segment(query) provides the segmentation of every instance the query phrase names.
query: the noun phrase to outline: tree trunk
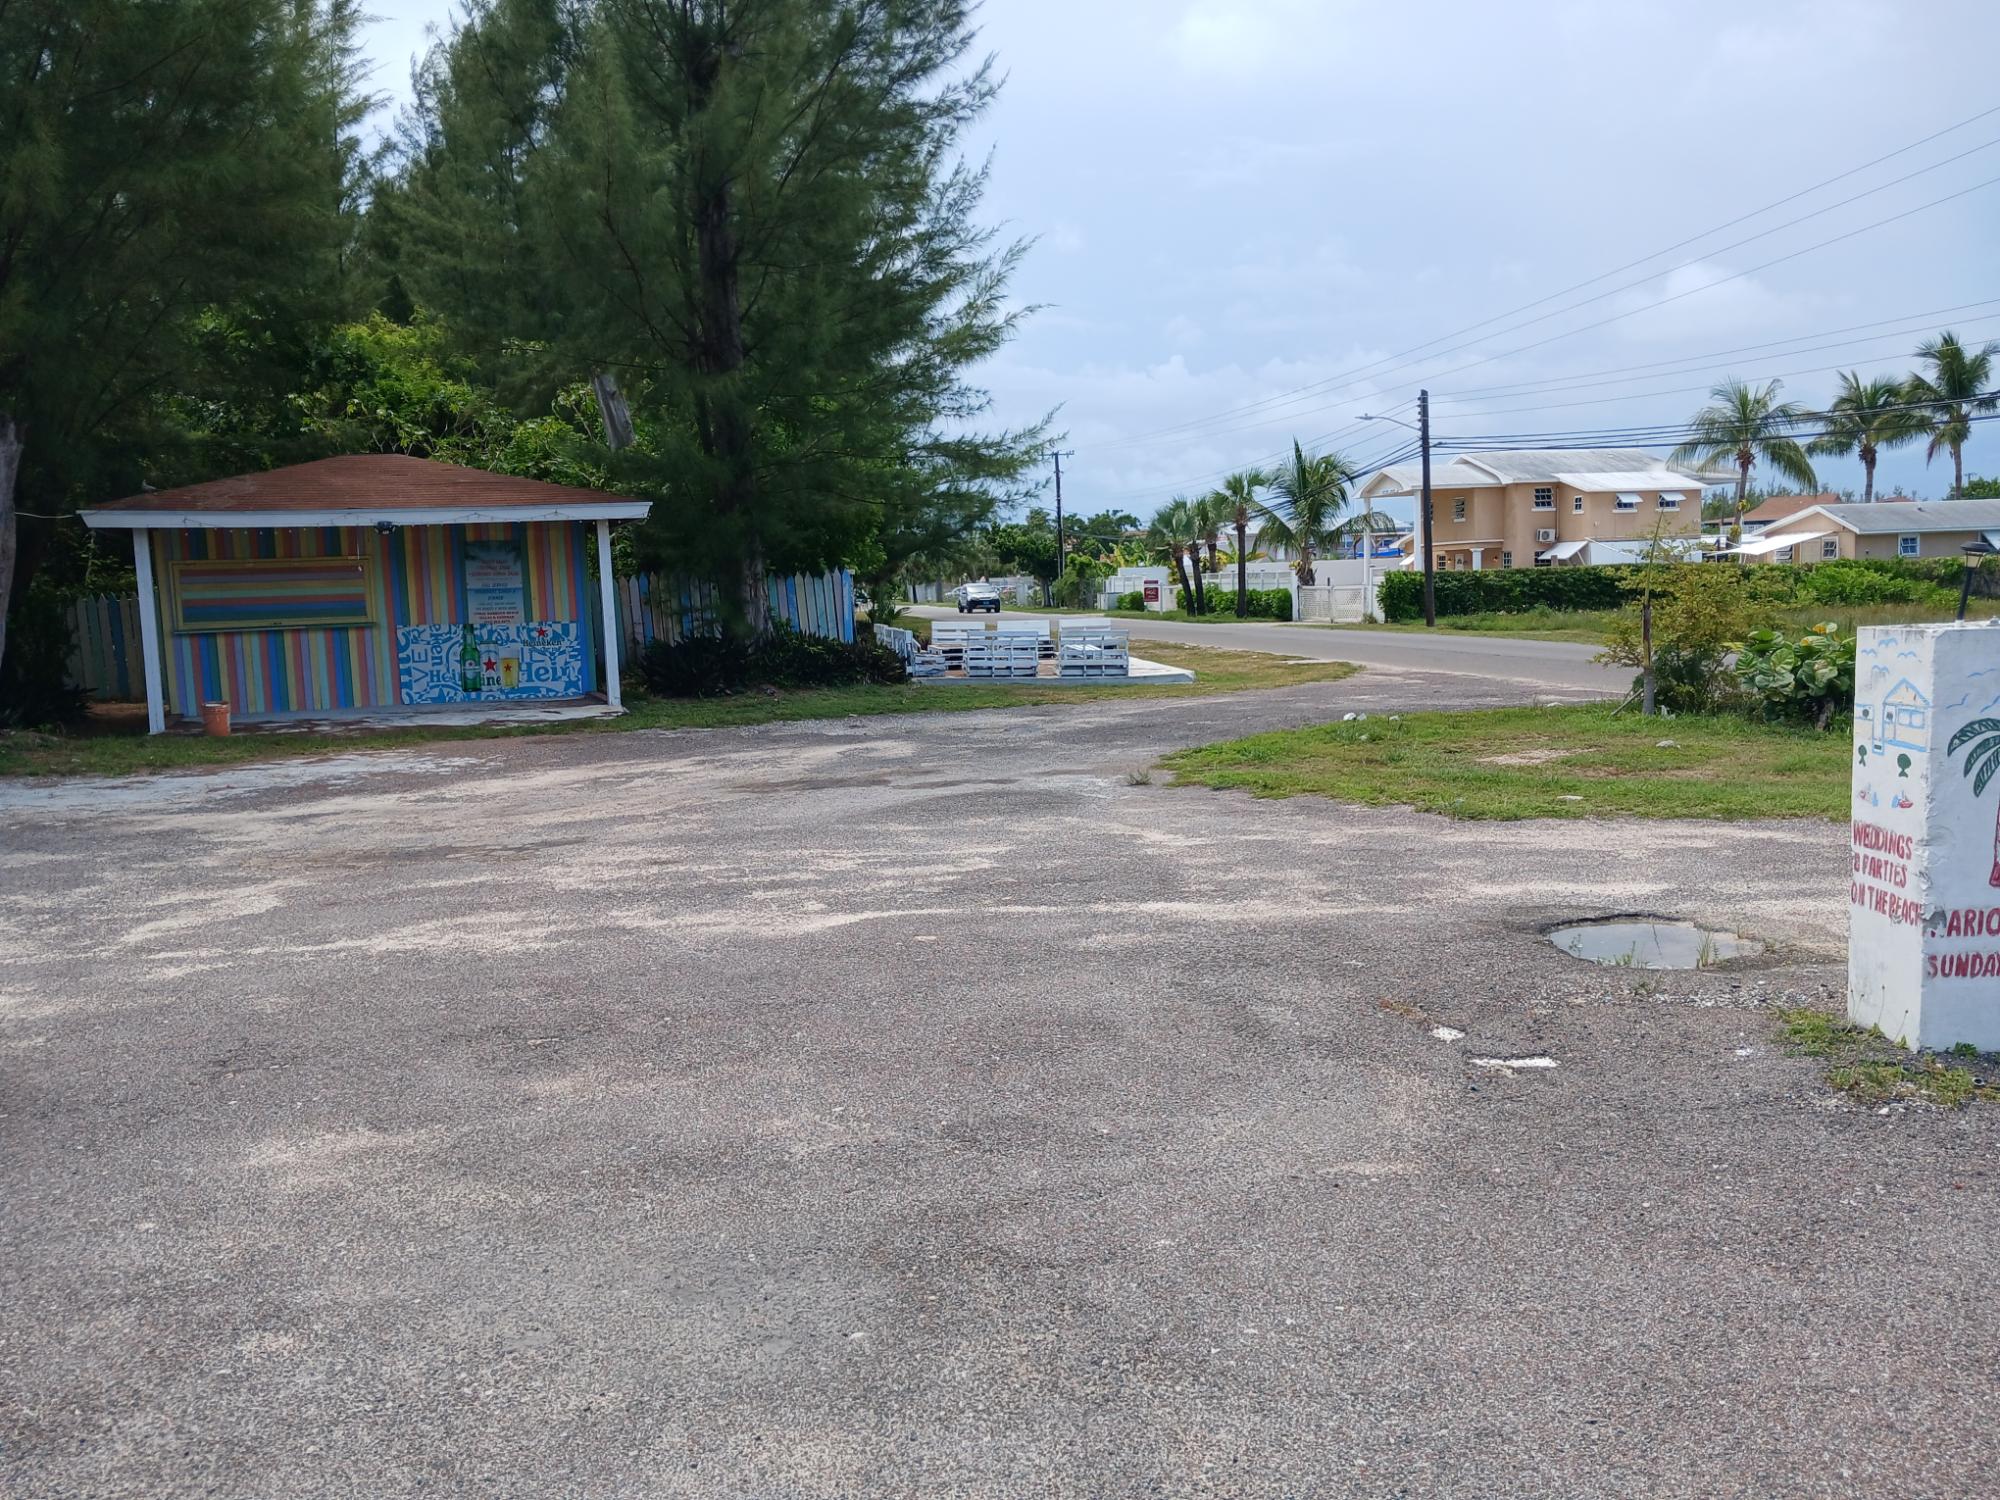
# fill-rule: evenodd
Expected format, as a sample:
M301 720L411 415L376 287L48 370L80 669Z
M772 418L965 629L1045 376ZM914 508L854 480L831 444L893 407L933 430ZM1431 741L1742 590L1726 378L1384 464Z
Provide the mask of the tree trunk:
M1642 601L1641 620L1641 638L1643 663L1642 715L1650 717L1657 713L1657 688L1652 645L1652 601L1649 592Z
M1316 587L1316 577L1311 550L1308 545L1301 544L1299 561L1296 570L1300 587Z
M1964 479L1962 453L1962 444L1954 441L1951 445L1954 464L1954 484L1951 497L1954 501L1963 497Z
M17 526L14 499L21 444L18 430L10 414L0 411L0 663L4 663L7 635L7 622L17 555Z
M1873 483L1877 457L1876 449L1864 446L1862 453L1864 468L1864 503L1873 503Z
M703 150L693 165L692 192L699 299L693 364L701 377L697 427L704 450L720 470L712 504L739 546L738 607L754 635L768 629L768 609L764 591L761 538L757 533L753 427L735 379L745 361L740 288L740 251L734 215L732 180L726 165L713 162ZM712 46L690 69L697 82L697 108L708 108L726 58Z
M1172 558L1180 587L1180 606L1184 611L1194 596L1189 586L1188 572L1185 563L1185 549L1177 545L1172 550Z
M1239 512L1235 526L1237 545L1236 614L1239 619L1247 615L1247 517Z
M1747 482L1753 460L1748 454L1738 454L1739 476L1736 500L1735 540L1739 549L1745 540L1743 525L1746 508ZM1736 554L1737 563L1742 566L1747 560L1740 550Z

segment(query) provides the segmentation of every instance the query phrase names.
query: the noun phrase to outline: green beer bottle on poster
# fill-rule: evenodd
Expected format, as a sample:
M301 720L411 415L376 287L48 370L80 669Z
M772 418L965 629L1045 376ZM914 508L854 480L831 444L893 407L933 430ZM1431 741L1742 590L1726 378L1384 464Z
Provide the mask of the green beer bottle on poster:
M461 687L467 694L477 694L483 690L483 677L480 652L472 626L468 623L463 626L460 657L461 669Z

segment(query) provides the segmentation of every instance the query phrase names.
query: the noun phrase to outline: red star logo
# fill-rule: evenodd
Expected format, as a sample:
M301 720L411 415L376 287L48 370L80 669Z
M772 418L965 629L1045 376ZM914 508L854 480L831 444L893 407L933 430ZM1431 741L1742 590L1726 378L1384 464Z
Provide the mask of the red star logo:
M546 637L548 634L547 626L537 627L537 632L538 637Z
M487 656L483 664L486 671L491 672L497 670L497 663L495 659Z

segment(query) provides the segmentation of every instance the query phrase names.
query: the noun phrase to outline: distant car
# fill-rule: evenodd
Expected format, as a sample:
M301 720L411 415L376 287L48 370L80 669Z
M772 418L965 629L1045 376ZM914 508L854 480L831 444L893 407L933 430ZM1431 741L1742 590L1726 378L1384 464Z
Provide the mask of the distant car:
M1000 590L992 584L982 582L962 584L953 591L959 613L966 613L982 610L997 613L1001 610Z

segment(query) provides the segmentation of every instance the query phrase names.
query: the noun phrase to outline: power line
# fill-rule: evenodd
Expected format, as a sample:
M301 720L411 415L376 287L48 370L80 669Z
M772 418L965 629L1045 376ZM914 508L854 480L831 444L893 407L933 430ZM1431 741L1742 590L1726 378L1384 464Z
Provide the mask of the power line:
M1519 306L1369 363L1302 386L1194 421L1172 425L1120 441L1121 445L1142 442L1234 417L1290 403L1296 397L1346 387L1337 383L1346 378L1346 385L1359 384L1359 377L1378 371L1385 374L1402 367L1413 356L1433 347L1519 315L1667 255L1770 212L1923 146L2000 112L2000 105L1995 105L1899 148L1807 187L1643 257ZM1953 161L1987 147L1981 146L1946 160ZM1907 176L1882 186L1894 186L1898 182L1908 180ZM1437 355L1455 351L1442 349Z

